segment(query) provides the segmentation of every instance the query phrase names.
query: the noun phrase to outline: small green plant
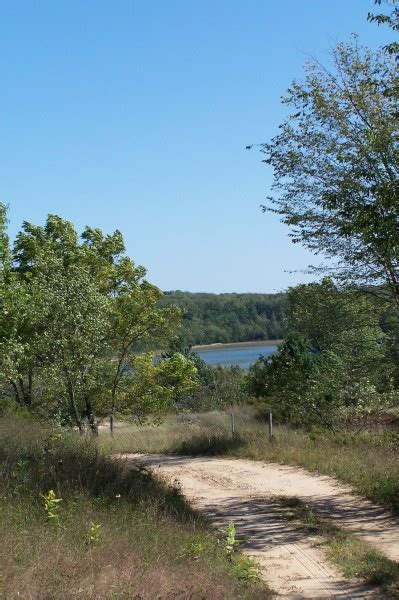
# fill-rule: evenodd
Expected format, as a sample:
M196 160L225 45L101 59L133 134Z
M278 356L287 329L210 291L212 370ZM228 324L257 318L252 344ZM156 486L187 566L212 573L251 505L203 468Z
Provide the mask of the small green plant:
M190 544L190 549L194 557L194 558L198 559L203 552L204 552L205 548L204 549L204 544L200 542L194 542Z
M62 500L61 498L57 498L55 493L53 490L49 490L46 495L41 495L44 500L44 510L46 514L47 518L58 523L59 525L59 514L58 512L59 508L59 504Z
M88 536L88 541L90 545L94 545L98 544L101 540L102 534L102 528L101 524L97 524L93 522L91 522L89 527Z
M238 543L237 539L236 538L236 528L233 522L230 522L228 526L225 531L226 535L224 547L225 551L228 556L231 556L234 552Z
M254 582L259 581L260 577L259 568L255 562L251 558L247 557L243 557L235 562L233 569L234 573L239 580L247 585Z

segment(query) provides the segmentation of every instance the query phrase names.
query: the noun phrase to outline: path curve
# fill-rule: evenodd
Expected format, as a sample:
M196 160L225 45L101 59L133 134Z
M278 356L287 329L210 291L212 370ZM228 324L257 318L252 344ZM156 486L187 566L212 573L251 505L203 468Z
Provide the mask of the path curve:
M184 456L127 454L122 456L135 464L146 467L170 481L178 481L184 493L193 506L207 516L216 526L225 528L230 521L234 522L239 533L245 537L244 550L256 559L265 578L280 596L288 598L357 598L376 597L374 592L361 586L356 582L348 582L330 565L326 562L323 549L281 515L282 507L271 500L277 496L297 497L313 507L316 512L371 543L391 559L399 561L399 522L386 511L354 495L350 487L339 484L331 477L315 475L300 468L251 460Z

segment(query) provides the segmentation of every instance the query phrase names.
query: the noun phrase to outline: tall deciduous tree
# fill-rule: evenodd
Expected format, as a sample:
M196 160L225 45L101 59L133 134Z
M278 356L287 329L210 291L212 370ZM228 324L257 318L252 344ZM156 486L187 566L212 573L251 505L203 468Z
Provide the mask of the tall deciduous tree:
M22 393L17 384L19 376L18 365L25 351L23 341L19 337L18 332L28 310L28 305L24 288L12 272L11 263L11 254L7 232L7 207L0 203L0 333L0 371L7 382L14 387L14 392L19 403L24 404Z
M396 64L384 51L373 52L358 45L356 38L351 43L338 45L333 52L333 68L328 70L314 60L306 65L304 82L293 82L283 102L292 110L280 127L280 133L269 142L261 145L261 150L266 156L264 162L272 166L274 173L273 194L265 210L275 211L290 228L293 241L301 243L315 253L331 259L334 275L346 283L360 283L368 286L383 285L395 302L399 304L399 156L397 119L392 117L397 111L397 100L392 92L397 83Z

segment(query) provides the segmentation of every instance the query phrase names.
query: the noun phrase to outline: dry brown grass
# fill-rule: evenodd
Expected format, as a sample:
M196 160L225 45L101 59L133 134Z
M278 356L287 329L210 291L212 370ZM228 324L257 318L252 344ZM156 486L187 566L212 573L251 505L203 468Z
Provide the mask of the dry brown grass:
M154 480L147 474L132 470L104 456L91 444L72 437L65 439L52 436L50 431L31 424L24 426L4 423L0 430L1 486L0 493L0 534L2 542L0 552L0 597L9 599L46 600L59 600L67 598L120 599L184 599L267 598L271 595L262 584L238 580L237 566L241 560L239 554L233 561L229 560L212 531L202 519L191 511L178 492ZM45 493L52 488L60 499L58 520L48 519L40 493ZM90 541L90 523L101 526L97 541Z

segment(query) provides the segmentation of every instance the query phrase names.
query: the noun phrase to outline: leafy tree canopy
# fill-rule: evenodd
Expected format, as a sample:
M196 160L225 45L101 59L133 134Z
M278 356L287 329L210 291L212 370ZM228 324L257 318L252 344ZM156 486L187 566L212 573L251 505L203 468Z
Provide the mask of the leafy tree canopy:
M368 20L371 22L375 22L379 25L386 25L391 28L395 32L399 32L399 8L395 5L397 5L397 0L386 0L385 4L389 5L393 8L389 14L383 13L378 13L368 12ZM393 41L385 46L384 49L387 53L396 57L397 61L399 57L399 44L397 41ZM383 4L382 0L374 0L374 4L380 6Z
M13 395L20 405L35 408L57 417L63 422L71 421L81 429L85 417L94 428L94 416L113 415L121 412L147 414L162 412L181 389L185 392L196 384L196 368L183 354L153 365L155 353L167 345L176 334L180 323L180 310L173 306L158 306L163 293L145 279L146 271L126 256L122 235L117 231L111 235L105 235L98 229L86 228L80 237L72 224L54 215L49 216L44 226L38 226L25 222L15 241L13 252L9 248L5 230L6 210L0 207L0 247L2 260L0 338L2 353L0 365L0 380L4 391ZM6 278L5 257L9 255L9 274Z
M331 429L344 422L346 417L386 407L395 402L396 397L394 384L395 366L391 356L389 342L379 325L380 309L371 297L360 294L357 288L339 289L329 278L318 284L301 285L291 289L288 294L287 327L289 333L277 353L267 358L261 358L251 367L247 380L247 391L259 397L268 398L277 414L284 419L296 424L309 426L314 424Z
M333 266L329 269L339 281L370 286L383 285L397 303L399 299L399 188L398 184L399 160L396 96L393 92L397 81L396 64L382 51L374 52L359 46L356 37L350 44L339 44L333 52L333 67L329 70L313 60L306 65L304 81L294 81L283 101L290 109L290 114L280 126L280 133L270 141L261 145L261 150L266 156L264 162L272 166L274 173L273 195L265 210L275 211L290 228L293 241L301 243L315 253L325 256Z

